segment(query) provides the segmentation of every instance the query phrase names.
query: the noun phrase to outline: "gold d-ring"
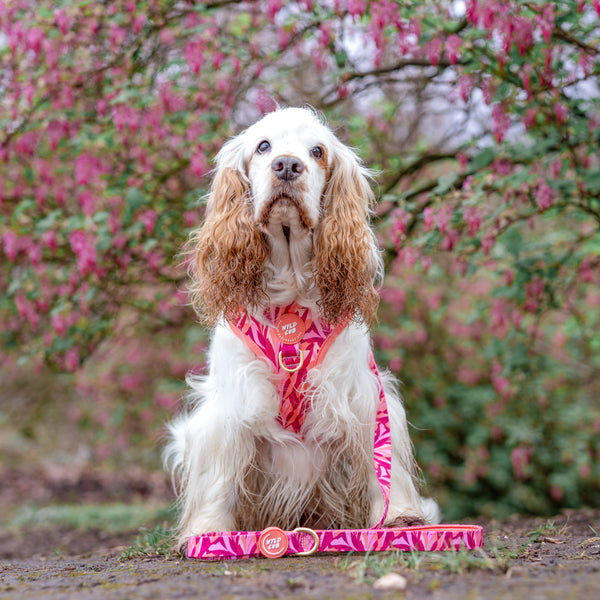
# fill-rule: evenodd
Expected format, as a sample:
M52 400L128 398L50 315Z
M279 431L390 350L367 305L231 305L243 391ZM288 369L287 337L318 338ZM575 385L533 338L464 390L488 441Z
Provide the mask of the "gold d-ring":
M299 364L293 368L289 368L284 364L283 359L282 351L279 352L279 363L282 369L289 373L293 373L298 371L302 367L305 357L304 351L300 350L299 357Z
M320 543L319 538L316 532L309 528L302 527L298 527L293 530L294 533L304 533L308 534L313 538L314 542L313 547L308 550L300 552L295 553L296 556L308 556L313 554L317 552L319 548Z

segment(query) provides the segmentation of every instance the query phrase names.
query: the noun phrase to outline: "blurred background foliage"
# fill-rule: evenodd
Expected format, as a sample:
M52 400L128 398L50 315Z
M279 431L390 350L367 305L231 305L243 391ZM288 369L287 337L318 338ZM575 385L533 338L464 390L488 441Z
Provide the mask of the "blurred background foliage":
M500 516L516 511L547 514L567 506L597 505L600 497L600 97L600 0L543 2L536 0L315 1L56 1L0 0L0 360L0 455L9 469L35 459L79 469L141 465L157 470L162 423L179 409L187 370L203 370L207 335L185 303L185 272L177 255L190 230L201 222L212 159L223 142L277 105L311 105L323 113L341 138L353 146L376 173L378 207L373 219L388 264L375 340L377 358L401 379L418 460L448 519L477 514Z

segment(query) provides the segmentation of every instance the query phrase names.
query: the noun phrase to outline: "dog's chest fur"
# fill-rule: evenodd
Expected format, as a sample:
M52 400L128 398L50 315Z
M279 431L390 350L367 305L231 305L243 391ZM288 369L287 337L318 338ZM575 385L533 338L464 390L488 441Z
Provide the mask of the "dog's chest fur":
M316 529L343 529L368 527L371 510L366 483L372 474L373 466L372 457L365 456L364 448L369 442L365 439L355 439L356 433L349 433L340 439L313 440L309 428L304 441L290 445L287 432L282 440L256 437L253 457L241 479L237 496L239 500L235 516L236 528L240 530L261 530L269 526L276 526L288 531L300 526Z

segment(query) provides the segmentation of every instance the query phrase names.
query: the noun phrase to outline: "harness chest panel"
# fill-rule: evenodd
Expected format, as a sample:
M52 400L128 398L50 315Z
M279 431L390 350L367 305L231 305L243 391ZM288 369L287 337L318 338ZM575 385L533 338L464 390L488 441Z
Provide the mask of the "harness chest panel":
M280 394L281 398L279 421L284 428L297 433L301 430L308 408L305 396L308 384L306 380L309 370L321 362L330 346L345 327L345 323L332 328L312 319L311 310L295 303L284 308L277 307L264 314L268 323L264 323L249 315L242 315L235 324L230 324L233 331L253 350L256 355L272 365L281 380Z

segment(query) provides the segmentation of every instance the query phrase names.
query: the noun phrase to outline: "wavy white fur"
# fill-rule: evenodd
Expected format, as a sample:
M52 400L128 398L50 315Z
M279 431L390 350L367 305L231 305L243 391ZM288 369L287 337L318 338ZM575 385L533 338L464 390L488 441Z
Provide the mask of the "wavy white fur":
M216 175L208 202L205 223L191 238L193 303L205 322L214 325L206 375L187 377L191 391L186 411L169 426L170 439L163 456L176 482L181 510L179 537L181 544L190 536L214 531L259 530L266 527L361 528L375 525L383 514L383 500L373 465L374 424L379 400L377 379L369 367L371 344L368 326L374 319L378 299L374 286L383 269L368 218L373 197L367 181L368 173L352 150L342 144L311 110L290 107L271 113L225 144L217 157ZM260 319L268 306L286 306L295 301L332 323L350 315L354 318L329 349L322 363L308 375L310 408L300 434L283 429L277 420L280 400L275 370L254 354L229 328L226 317L246 312ZM391 374L381 374L389 409L393 452L390 503L386 525L440 521L436 502L419 497L418 478L404 409Z

